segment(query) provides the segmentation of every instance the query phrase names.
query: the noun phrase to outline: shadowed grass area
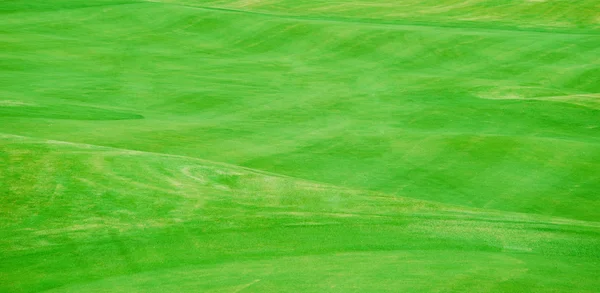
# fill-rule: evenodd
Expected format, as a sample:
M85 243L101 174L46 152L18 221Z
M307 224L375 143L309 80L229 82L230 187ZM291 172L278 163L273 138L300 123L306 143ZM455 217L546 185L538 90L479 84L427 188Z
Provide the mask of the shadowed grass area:
M600 110L597 97L600 90L600 16L596 1L420 1L255 1L46 1L42 3L14 0L0 4L0 188L0 292L104 292L108 291L253 292L466 292L594 292L598 286L600 261Z
M23 104L18 102L9 101L5 101L4 105L0 104L0 114L4 117L46 118L53 119L86 120L114 120L137 119L142 119L143 116L131 113L126 113L108 110L106 109L81 106L67 105L60 105L44 106Z

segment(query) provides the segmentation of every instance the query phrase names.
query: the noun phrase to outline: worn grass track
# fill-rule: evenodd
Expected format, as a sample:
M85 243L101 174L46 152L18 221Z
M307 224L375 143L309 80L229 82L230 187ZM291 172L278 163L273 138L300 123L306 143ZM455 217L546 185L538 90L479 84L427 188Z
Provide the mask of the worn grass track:
M600 284L600 130L600 8L597 1L465 1L301 1L203 1L181 0L145 1L10 1L0 3L0 292L328 292L596 292Z

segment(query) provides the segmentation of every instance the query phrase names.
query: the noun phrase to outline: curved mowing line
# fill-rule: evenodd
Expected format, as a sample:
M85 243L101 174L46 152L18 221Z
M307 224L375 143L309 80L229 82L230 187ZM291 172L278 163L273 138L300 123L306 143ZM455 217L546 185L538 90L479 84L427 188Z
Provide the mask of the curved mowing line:
M475 33L479 34L483 32L490 33L523 33L538 34L536 33L563 35L563 37L570 36L600 36L600 32L593 30L572 30L560 29L526 28L494 26L482 23L477 23L477 27L471 26L464 23L439 23L412 21L402 21L404 20L389 21L376 19L336 17L332 16L322 17L303 15L277 14L278 13L251 11L208 6L180 4L178 3L169 3L156 0L146 0L147 3L154 3L166 5L177 6L203 10L229 13L244 14L275 18L315 22L323 22L347 24L360 24L392 29L428 29L432 30L447 29L452 31L459 30L457 33L464 34L470 33L462 30L467 29Z
M390 195L382 192L368 191L329 184L261 170L220 162L180 155L142 151L97 145L53 140L47 140L39 138L10 134L0 133L0 139L4 139L13 138L25 140L34 140L34 143L57 144L69 145L91 149L122 152L124 154L136 154L175 158L197 161L206 164L220 166L226 168L241 170L251 173L292 180L302 183L321 186L348 192L360 192L365 194L358 196L366 196L374 198L383 198L393 200L400 200L404 199L412 201L414 203L431 203L447 209L441 210L438 214L424 213L398 214L401 216L407 216L436 219L452 219L473 221L496 222L504 222L530 224L542 224L576 226L585 227L600 227L600 222L585 221L556 217L550 217L541 215L501 211L490 209L479 209L440 203L433 201L428 201L410 197ZM376 214L369 214L373 216L379 216ZM378 215L381 216L390 216L388 215Z

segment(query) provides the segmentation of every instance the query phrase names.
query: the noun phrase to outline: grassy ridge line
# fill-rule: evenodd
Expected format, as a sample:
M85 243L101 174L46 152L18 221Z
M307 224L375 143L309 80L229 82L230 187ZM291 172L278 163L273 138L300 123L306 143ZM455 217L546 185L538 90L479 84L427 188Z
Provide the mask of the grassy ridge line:
M20 135L4 133L0 133L0 139L23 141L29 143L33 142L54 145L65 145L82 147L88 149L93 148L99 151L117 151L134 154L144 154L183 159L199 162L206 164L215 165L229 168L242 170L270 176L288 178L303 181L309 183L317 183L317 182L276 173L230 164L223 162L218 162L195 157L174 154L162 153L148 151L129 149L92 144L46 139ZM334 187L334 185L329 185L325 183L318 183L320 184ZM341 189L345 187L337 187Z
M146 0L146 2L180 6L183 7L228 13L245 14L284 19L302 21L355 24L362 25L368 25L375 28L380 27L402 29L423 29L427 28L432 30L447 29L451 31L456 31L462 34L475 34L490 33L509 34L545 33L569 36L600 36L600 29L573 29L551 28L535 27L537 28L524 28L515 26L483 23L479 22L433 22L409 20L389 20L354 17L324 16L299 15L280 13L246 10L191 4L186 4L157 0Z
M0 240L0 271L5 282L0 285L0 291L31 292L55 288L57 292L109 290L127 283L143 289L148 276L158 281L155 285L164 288L177 281L192 286L223 286L229 288L219 280L202 285L179 274L185 272L225 275L251 268L251 274L267 273L260 267L292 262L298 258L313 264L330 262L353 266L356 253L371 256L371 268L382 261L387 264L379 270L395 272L392 267L425 258L442 272L456 266L456 256L470 258L468 267L484 269L481 278L489 280L527 266L526 280L553 267L556 272L567 272L571 261L579 263L578 273L585 275L600 260L598 224L537 216L477 210L322 185L292 178L268 175L250 169L191 158L2 134L2 160L9 160L0 174L11 190L4 198L0 234L9 235ZM300 274L305 281L312 278L296 271L297 266L278 266L281 274ZM431 286L447 286L445 278L433 278ZM363 276L363 272L345 272L344 276ZM286 278L271 274L271 282L278 282ZM318 266L325 276L329 276L328 266ZM493 267L506 261L511 263L489 271ZM335 283L345 283L340 278Z
M198 158L179 155L125 149L80 143L40 139L29 137L1 133L0 137L5 143L10 142L9 146L13 144L26 146L38 144L50 146L60 152L61 147L76 148L75 154L88 155L92 156L97 152L111 156L129 156L129 155L146 157L151 156L161 159L174 159L196 165L200 164L202 169L224 168L226 173L241 172L274 178L280 178L277 180L294 181L298 188L316 191L338 192L359 195L367 202L371 199L376 201L381 200L388 202L408 203L427 208L411 215L416 217L434 219L441 216L441 219L448 219L478 221L502 221L507 223L526 224L546 224L600 228L600 223L592 221L585 221L555 217L549 217L540 215L473 208L417 199L395 195L390 195L380 192L367 191L338 186L250 168ZM384 208L381 213L365 214L375 216L388 216L395 215L395 213L386 213ZM65 154L72 153L66 150Z
M420 221L460 221L522 225L539 225L561 230L597 228L597 223L593 223L510 213L476 210L405 198L320 185L291 178L274 179L271 175L263 178L264 174L241 176L255 178L249 181L238 182L239 174L232 177L217 174L243 171L255 174L255 170L249 170L228 165L220 166L224 171L210 171L207 176L201 175L214 167L206 167L207 161L183 157L49 141L40 141L30 147L32 151L48 145L57 148L57 159L39 162L49 166L57 163L72 162L58 170L42 168L36 177L24 176L18 171L4 172L8 182L21 182L21 185L9 184L5 210L3 222L19 241L15 242L5 239L4 252L25 250L33 248L27 245L17 248L26 243L36 243L35 238L41 236L53 238L74 235L94 233L108 229L118 229L125 233L135 227L128 225L144 220L144 227L157 228L200 219L208 224L205 228L211 230L229 228L213 225L221 218L229 219L237 229L287 225L299 220L318 217L309 221L346 219L357 224L359 218L386 222L410 218ZM88 209L98 196L132 201L129 211L140 215L120 221L119 210L101 212ZM232 203L218 205L232 209L233 214L215 215L198 219L193 211L211 215L211 208L204 209L205 196L228 200L231 187L236 193ZM40 205L35 199L23 200L36 193L40 193L41 206L50 205L46 213L32 212L42 219L48 215L50 221L39 223L35 230L25 229L20 225L27 227L29 209L37 210ZM166 173L151 171L173 163L184 171L184 176L170 167ZM200 161L201 165L192 164L200 177L217 178L212 180L198 179L186 166L191 161ZM61 202L66 207L76 205L79 212L62 214L58 208ZM261 214L247 213L258 209L265 209L272 219L256 221ZM173 201L173 208L179 212L163 214L164 200ZM90 160L91 170L80 163L87 162L90 158L97 158L111 165L99 167L96 159ZM17 149L18 158L25 156L28 144L23 144L24 148ZM63 147L76 147L76 152L60 151ZM157 210L136 211L145 205ZM147 194L148 198L136 204L142 194ZM152 163L156 160L166 160L171 163ZM25 170L40 168L24 165ZM137 174L141 166L146 175ZM328 204L327 197L338 198ZM48 191L54 194L49 199ZM9 161L7 166L16 164ZM82 170L73 174L73 170ZM18 186L33 186L24 188Z

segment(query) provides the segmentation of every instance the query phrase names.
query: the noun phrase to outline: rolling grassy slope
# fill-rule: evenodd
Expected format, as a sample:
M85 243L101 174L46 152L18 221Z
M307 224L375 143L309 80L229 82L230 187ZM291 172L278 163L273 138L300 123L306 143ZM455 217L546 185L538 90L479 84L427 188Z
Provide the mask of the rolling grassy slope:
M207 292L363 292L367 291L456 292L595 292L600 285L600 81L600 10L596 1L501 1L402 1L301 1L84 1L51 0L41 3L13 0L0 3L0 194L0 292L202 291Z
M300 290L309 292L360 290L461 290L465 288L487 288L491 291L515 290L526 283L541 291L553 288L595 290L600 239L598 223L465 208L327 185L194 158L4 135L2 151L5 155L4 181L22 183L9 185L2 211L1 241L3 288L7 291L35 291L58 287L50 292L163 291L196 291L235 292L236 288L252 283L252 291ZM577 278L563 277L575 273Z

